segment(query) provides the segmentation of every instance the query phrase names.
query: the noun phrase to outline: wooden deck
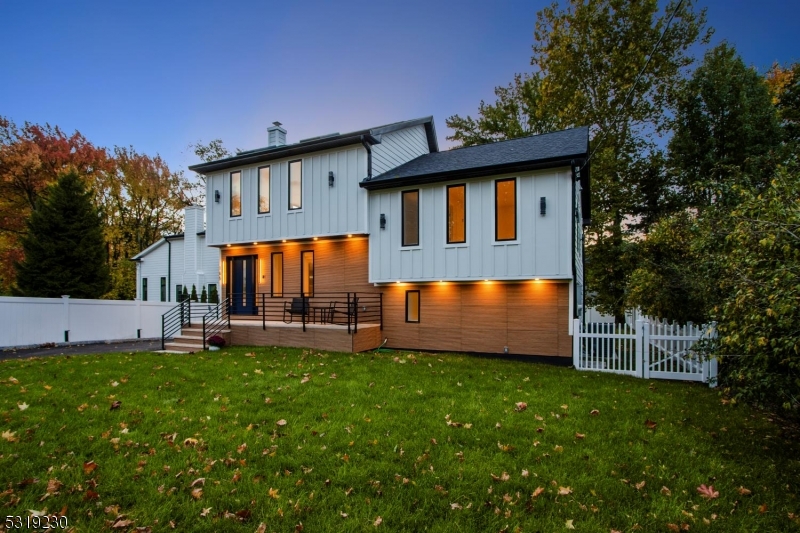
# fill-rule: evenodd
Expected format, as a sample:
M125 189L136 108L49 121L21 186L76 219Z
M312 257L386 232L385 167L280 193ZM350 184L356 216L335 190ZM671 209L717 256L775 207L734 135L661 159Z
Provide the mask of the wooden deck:
M281 321L267 321L264 325L260 319L232 318L230 322L231 345L266 346L295 347L312 348L322 350L354 353L378 348L383 341L379 324L358 324L357 333L348 333L346 325L306 323L304 333L302 322L296 321L288 324Z

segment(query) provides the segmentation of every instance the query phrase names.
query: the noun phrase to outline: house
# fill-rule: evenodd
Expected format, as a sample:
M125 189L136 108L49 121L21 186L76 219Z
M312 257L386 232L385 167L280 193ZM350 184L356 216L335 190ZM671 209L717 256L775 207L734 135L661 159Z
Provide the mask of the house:
M393 348L521 354L571 357L571 322L583 309L583 226L588 223L589 203L588 128L579 128L489 144L439 152L432 116L343 134L334 133L286 145L286 131L278 122L268 129L269 146L189 168L207 176L206 245L221 251L221 293L231 313L231 339L234 344L299 346L356 351L374 348L383 343Z
M184 287L190 295L194 286L199 299L205 287L208 297L214 292L219 294L220 288L219 273L220 249L206 246L204 218L204 208L199 206L187 206L184 210L184 233L175 235L165 236L132 258L137 267L136 280L137 291L136 299L146 301L180 302Z

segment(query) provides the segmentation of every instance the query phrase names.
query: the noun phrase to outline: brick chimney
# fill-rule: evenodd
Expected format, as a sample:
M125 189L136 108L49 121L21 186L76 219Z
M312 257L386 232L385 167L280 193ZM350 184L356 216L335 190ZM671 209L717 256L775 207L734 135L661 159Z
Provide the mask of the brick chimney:
M283 125L277 121L272 124L274 125L268 128L268 147L277 147L286 145L286 130L281 127Z

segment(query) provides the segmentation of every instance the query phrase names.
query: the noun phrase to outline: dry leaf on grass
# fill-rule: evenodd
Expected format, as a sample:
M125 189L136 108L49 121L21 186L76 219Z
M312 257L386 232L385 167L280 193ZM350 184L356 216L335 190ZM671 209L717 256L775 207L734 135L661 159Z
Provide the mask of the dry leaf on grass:
M541 495L544 491L545 490L544 488L540 486L535 489L532 494L532 498L536 498Z
M707 499L715 499L719 497L719 492L714 490L713 485L707 486L704 484L702 484L696 489L700 496Z
M84 473L87 475L91 474L98 466L94 461L87 461L89 462L84 462L83 467Z
M559 486L558 491L558 495L568 495L572 493L573 491L570 487L566 486L568 487Z

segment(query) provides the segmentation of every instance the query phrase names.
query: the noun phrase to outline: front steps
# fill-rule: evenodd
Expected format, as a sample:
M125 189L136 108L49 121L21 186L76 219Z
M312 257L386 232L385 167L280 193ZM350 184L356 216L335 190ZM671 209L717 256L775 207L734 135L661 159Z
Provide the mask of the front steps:
M180 334L174 337L171 341L167 341L164 346L165 351L191 353L203 351L203 330L202 325L195 325L187 327L183 327ZM231 330L225 329L214 334L227 338Z

